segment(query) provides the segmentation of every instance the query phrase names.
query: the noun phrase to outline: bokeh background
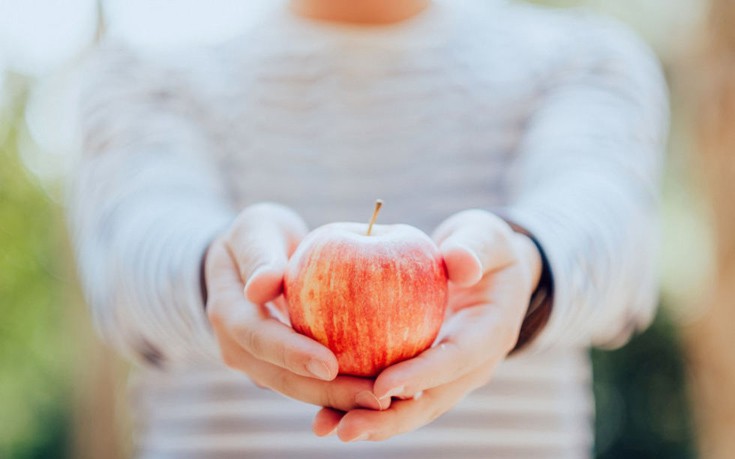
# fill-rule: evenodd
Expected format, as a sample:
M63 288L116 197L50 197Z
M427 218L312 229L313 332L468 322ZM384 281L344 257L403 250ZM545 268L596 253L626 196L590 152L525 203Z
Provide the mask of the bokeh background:
M74 102L79 64L101 34L114 34L142 51L184 43L224 41L256 22L263 12L279 3L266 1L203 0L0 0L0 458L126 458L131 454L124 393L127 367L96 339L77 286L65 230L63 202L64 176L75 156ZM733 42L733 2L729 0L537 0L553 8L588 8L617 18L633 27L661 57L671 88L673 116L662 208L663 234L660 260L662 288L660 313L653 327L619 351L593 351L597 408L596 453L599 458L735 458L735 402L733 379L732 353L735 349L735 329L727 292L729 246L727 208L735 195L726 193L735 181L735 161L728 161L728 148L735 145L726 121L735 129L735 110L728 112L727 100L735 96L727 81L735 79Z

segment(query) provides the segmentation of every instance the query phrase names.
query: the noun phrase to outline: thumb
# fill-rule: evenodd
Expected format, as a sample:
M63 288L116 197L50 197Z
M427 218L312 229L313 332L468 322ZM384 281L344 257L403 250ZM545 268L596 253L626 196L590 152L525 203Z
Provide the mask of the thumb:
M511 243L513 235L512 229L500 218L488 212L472 210L460 213L450 218L437 230L436 237L439 243L439 247L446 264L449 280L461 287L467 287L477 284L487 273L503 267L513 261Z
M449 280L460 286L465 287L474 285L480 281L483 276L483 265L477 253L471 248L467 246L458 238L449 238L442 243L440 247L440 251L445 261Z
M256 304L263 304L273 300L281 294L283 286L283 277L288 258L306 232L306 226L298 215L289 209L271 204L265 204L246 209L235 222L228 238L228 247L238 266L241 279L244 285L244 294L249 301Z
M283 289L283 277L287 258L278 256L256 268L250 275L245 282L244 293L247 299L254 304L263 304L273 300L279 296Z

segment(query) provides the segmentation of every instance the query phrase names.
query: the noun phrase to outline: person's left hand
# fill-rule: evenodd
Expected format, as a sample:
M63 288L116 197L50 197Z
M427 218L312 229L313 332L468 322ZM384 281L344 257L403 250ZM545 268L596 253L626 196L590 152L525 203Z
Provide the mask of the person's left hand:
M377 441L417 429L431 422L452 408L468 393L488 382L495 368L515 346L530 298L540 276L541 258L534 244L527 236L514 232L506 222L493 214L482 210L468 210L454 215L439 226L434 235L446 263L450 284L448 309L446 319L435 345L418 356L385 369L375 380L374 393L380 399L398 398L386 411L376 411L357 409L343 412L328 408L320 409L314 421L313 430L319 437L335 433L344 441L370 440Z

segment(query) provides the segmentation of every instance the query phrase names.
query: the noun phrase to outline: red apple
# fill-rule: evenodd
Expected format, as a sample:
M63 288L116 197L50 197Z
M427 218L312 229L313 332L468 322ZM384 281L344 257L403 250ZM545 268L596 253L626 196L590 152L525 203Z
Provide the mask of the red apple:
M409 225L374 225L376 226L357 223L332 223L318 228L305 237L289 261L284 278L284 294L287 300L291 324L295 330L318 341L332 350L338 358L340 374L372 377L388 366L415 356L430 346L436 337L444 317L448 294L446 267L437 246L425 233Z

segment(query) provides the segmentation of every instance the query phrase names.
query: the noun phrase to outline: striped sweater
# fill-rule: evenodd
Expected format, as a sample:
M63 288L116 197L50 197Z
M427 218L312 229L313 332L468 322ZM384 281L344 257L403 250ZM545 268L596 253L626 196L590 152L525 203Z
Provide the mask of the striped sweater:
M666 92L659 67L649 51L619 25L580 13L561 12L496 0L435 0L426 11L397 25L351 26L299 18L283 6L233 40L204 48L137 53L113 42L104 43L89 61L81 105L84 154L70 187L69 216L83 282L98 329L108 342L140 364L130 383L137 457L146 459L255 457L583 458L591 455L593 407L588 346L617 346L650 321L654 312L657 186L668 115ZM456 408L423 429L380 443L341 444L334 438L315 438L309 424L317 409L259 388L221 363L199 292L199 265L205 248L243 206L262 201L282 202L299 212L311 227L334 221L362 221L376 195L388 202L381 216L382 223L408 223L430 232L449 215L468 208L500 208L537 237L548 256L556 288L551 320L529 348L503 362L490 383L467 396Z

